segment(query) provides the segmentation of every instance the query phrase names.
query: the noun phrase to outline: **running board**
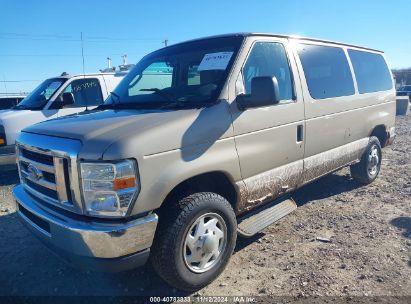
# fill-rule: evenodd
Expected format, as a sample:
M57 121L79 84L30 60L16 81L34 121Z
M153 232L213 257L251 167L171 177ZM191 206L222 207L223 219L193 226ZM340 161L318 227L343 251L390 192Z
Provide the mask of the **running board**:
M251 213L246 215L238 220L238 226L237 231L241 236L246 237L250 237L279 220L293 211L298 207L292 198L288 197L279 201L280 200L276 200L263 206L255 211Z

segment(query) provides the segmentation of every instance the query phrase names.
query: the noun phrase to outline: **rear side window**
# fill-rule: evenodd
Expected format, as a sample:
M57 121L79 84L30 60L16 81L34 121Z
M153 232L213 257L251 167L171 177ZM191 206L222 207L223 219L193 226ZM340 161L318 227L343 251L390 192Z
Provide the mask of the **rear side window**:
M352 76L348 61L343 49L337 47L333 47L316 45L307 45L301 44L298 52L303 68L309 91L312 98L317 99L331 98L336 97L353 95L355 92Z
M388 90L392 89L393 85L390 72L386 63L382 55L378 54L355 50L348 50L349 55L353 66L356 77L358 88L360 94L365 93L375 92Z

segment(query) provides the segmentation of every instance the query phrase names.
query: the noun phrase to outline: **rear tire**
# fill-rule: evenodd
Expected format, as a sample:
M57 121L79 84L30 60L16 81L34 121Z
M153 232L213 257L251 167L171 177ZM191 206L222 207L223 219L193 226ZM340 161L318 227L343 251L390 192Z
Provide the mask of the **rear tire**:
M237 234L237 224L234 212L228 201L219 195L207 191L190 195L181 199L175 204L171 203L159 212L159 225L151 252L151 263L157 274L170 285L182 290L195 291L207 285L220 275L226 266L235 247Z
M380 171L382 156L381 144L376 136L371 136L368 145L361 158L360 162L351 166L350 165L351 176L358 182L364 184L369 184L373 182L377 177Z

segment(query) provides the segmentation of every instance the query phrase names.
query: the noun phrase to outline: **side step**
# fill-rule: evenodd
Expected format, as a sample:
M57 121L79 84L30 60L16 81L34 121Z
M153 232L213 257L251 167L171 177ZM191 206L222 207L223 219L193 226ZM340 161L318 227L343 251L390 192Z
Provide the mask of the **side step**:
M297 208L295 201L289 197L284 199L274 201L263 206L255 211L248 214L238 220L238 226L237 230L240 235L244 237L250 237L279 220L280 219L293 211Z

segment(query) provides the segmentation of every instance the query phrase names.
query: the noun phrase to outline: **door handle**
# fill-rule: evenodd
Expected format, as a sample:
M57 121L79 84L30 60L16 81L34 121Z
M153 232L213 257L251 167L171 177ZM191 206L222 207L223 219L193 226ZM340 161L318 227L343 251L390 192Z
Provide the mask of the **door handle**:
M298 143L302 142L304 138L303 125L298 125L297 128L297 143Z

